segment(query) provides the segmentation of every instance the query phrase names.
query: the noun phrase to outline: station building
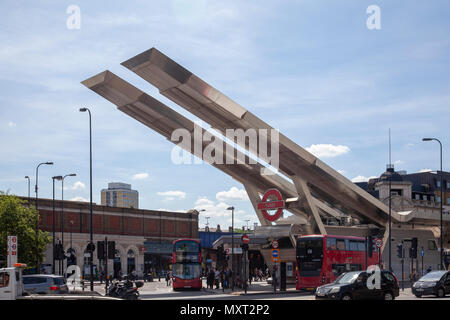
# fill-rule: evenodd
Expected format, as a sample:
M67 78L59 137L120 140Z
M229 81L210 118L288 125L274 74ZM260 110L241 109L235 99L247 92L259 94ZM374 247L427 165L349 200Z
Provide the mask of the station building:
M184 238L191 238L198 239L198 213L195 209L184 212L174 212L113 207L100 205L93 203L93 242L97 248L97 241L115 241L115 259L108 259L108 273L116 277L121 271L124 276L134 270L140 277L151 270L164 271L168 270L171 263L172 243L175 239ZM86 249L90 238L90 206L88 202L68 201L64 199L63 220L64 218L64 235L61 231L61 200L55 200L55 239L57 244L64 237L64 249L67 253L71 247L73 249L75 258L73 264L78 265L83 273L89 272L89 256ZM53 211L53 201L49 199L39 199L40 229L48 232L52 237ZM53 258L52 251L52 243L50 243L46 252L42 265L51 266ZM94 251L93 267L98 270L104 268L104 262L97 259L97 251ZM30 199L30 205L35 206L35 199ZM56 273L60 272L56 261ZM25 196L21 199L28 200Z

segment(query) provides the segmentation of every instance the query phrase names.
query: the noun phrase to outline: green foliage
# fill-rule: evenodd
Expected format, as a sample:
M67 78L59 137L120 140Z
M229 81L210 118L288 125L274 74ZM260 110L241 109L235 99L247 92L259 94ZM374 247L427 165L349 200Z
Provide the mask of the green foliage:
M0 265L6 265L7 253L7 235L16 235L18 238L18 263L25 263L31 267L36 266L36 226L39 215L36 209L30 208L26 201L20 199L14 195L10 195L0 192L0 261ZM38 236L38 247L39 261L43 261L45 251L51 239L48 233L39 229Z

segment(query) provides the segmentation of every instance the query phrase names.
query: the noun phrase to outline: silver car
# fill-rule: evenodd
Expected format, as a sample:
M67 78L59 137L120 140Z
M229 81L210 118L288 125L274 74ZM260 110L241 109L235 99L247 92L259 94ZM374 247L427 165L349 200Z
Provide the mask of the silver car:
M68 294L68 286L66 285L66 281L63 276L42 274L35 275L23 275L23 283L24 289L27 293L34 294Z

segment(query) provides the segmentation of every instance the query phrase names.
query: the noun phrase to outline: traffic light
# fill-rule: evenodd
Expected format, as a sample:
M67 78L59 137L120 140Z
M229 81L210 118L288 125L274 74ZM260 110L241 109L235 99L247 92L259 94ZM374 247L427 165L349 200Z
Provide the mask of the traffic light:
M114 259L115 257L115 241L108 241L108 251L107 253L108 259Z
M65 257L63 248L62 244L59 243L55 245L55 253L54 251L55 259L58 260L63 260Z
M402 259L403 257L403 244L397 244L397 257Z
M100 260L104 260L105 258L105 245L104 241L98 241L97 244L97 258Z
M418 237L417 239L416 237L411 239L411 257L415 259L417 259L417 253L418 241Z
M368 254L369 257L372 257L373 253L373 242L374 244L373 238L370 234L367 238Z

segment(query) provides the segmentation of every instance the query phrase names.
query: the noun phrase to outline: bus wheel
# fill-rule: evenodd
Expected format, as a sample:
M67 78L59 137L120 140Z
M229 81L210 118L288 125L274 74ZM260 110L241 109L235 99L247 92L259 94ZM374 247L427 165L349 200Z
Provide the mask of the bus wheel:
M352 300L352 298L349 294L345 294L342 298L342 300Z

